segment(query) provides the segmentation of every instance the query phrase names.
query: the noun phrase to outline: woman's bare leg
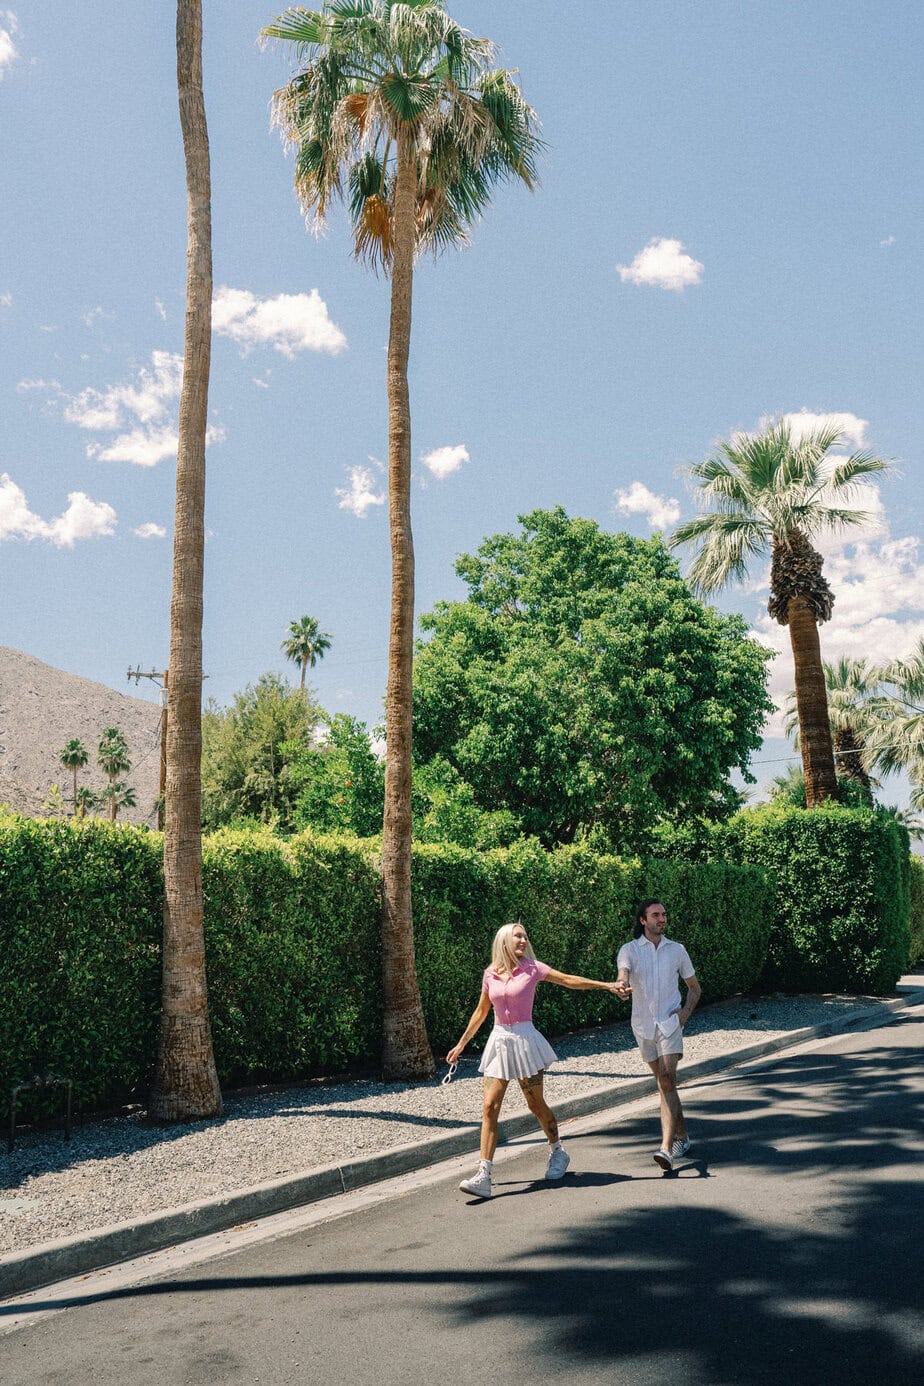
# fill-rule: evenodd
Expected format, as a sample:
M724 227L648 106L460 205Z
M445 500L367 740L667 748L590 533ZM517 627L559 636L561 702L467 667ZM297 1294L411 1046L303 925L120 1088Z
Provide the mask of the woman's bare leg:
M535 1115L551 1146L559 1141L558 1123L554 1113L544 1099L543 1084L544 1074L541 1070L538 1074L526 1079L518 1080L530 1111Z
M498 1124L501 1107L508 1084L507 1080L484 1077L484 1096L480 1148L480 1159L493 1161L498 1137Z

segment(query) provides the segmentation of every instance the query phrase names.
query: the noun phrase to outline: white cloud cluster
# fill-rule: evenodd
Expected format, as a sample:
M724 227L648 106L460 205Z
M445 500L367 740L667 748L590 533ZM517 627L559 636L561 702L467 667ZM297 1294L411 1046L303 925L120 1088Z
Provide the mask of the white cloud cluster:
M842 447L856 451L866 446L866 433L868 422L852 413L835 411L824 413L810 411L804 407L798 411L783 414L783 421L789 425L792 441L797 444L809 434L824 428L836 427L843 436ZM762 431L774 423L774 416L766 415L759 420L758 432Z
M15 538L27 539L42 538L59 547L73 547L78 540L109 535L114 532L117 517L114 509L106 503L93 501L83 492L71 492L68 497L68 507L62 515L48 522L29 509L25 494L5 472L0 477L0 540Z
M137 537L142 539L163 538L166 536L166 528L154 522L146 522L133 529L132 533Z
M167 415L174 400L179 397L182 383L183 361L182 355L155 350L152 354L152 368L140 368L135 385L115 385L101 392L91 387L68 399L64 414L66 420L86 430L99 431L113 431L122 427L134 416L143 424L157 423Z
M0 307L11 307L13 302L12 293L8 292L0 293Z
M656 495L641 482L636 480L627 489L617 489L614 495L617 511L624 515L642 514L654 530L664 530L676 524L680 517L680 504L675 498L667 498Z
M385 496L383 492L377 492L375 479L371 468L359 465L348 468L349 484L348 488L337 488L338 508L346 509L359 518L363 518L371 507L385 504Z
M242 345L246 351L258 346L270 345L290 359L303 349L336 355L347 347L346 335L330 319L327 307L316 289L307 294L282 294L262 300L250 291L221 286L215 294L212 307L212 323L215 334L229 337Z
M879 242L881 247L889 247L895 244L897 239L894 235L890 235Z
M652 239L635 257L630 265L616 265L621 281L681 292L684 288L701 282L704 265L685 253L683 244L679 239L659 237Z
M117 433L111 442L94 441L87 444L86 455L100 461L126 462L150 468L162 460L176 456L179 441L174 409L182 388L183 356L174 353L154 351L150 368L140 368L134 383L115 385L101 391L90 387L75 395L65 395L64 419L87 431ZM206 444L222 441L225 435L223 428L212 426L207 431ZM21 381L18 389L42 388L57 382Z
M436 478L441 480L458 470L462 464L471 461L467 448L461 445L440 447L421 455L420 459L423 464Z
M5 71L19 55L12 36L17 32L18 26L16 15L11 11L0 11L0 79L2 79Z

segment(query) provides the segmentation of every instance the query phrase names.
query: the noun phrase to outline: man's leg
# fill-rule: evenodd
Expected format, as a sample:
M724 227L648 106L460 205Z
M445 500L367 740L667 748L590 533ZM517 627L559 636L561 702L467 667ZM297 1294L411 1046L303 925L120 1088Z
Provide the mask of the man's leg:
M678 1060L681 1056L677 1054L668 1054L648 1062L657 1082L660 1096L660 1109L662 1133L662 1149L670 1153L675 1138L686 1139L685 1119L676 1084L676 1072Z

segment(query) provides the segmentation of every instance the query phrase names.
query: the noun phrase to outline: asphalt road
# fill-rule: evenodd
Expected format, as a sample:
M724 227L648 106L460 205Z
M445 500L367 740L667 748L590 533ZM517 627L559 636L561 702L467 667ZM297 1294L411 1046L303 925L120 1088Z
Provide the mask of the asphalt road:
M557 1381L635 1386L918 1386L922 1376L922 1114L924 1021L903 1017L884 1028L824 1041L683 1090L695 1151L669 1176L651 1162L659 1134L653 1105L637 1104L562 1131L574 1165L560 1186L545 1186L543 1146L506 1151L498 1163L495 1198L478 1205L456 1190L459 1169L409 1181L407 1192L151 1281L86 1291L63 1313L52 1289L29 1303L34 1320L0 1338L2 1385L107 1386L307 1383L408 1386Z

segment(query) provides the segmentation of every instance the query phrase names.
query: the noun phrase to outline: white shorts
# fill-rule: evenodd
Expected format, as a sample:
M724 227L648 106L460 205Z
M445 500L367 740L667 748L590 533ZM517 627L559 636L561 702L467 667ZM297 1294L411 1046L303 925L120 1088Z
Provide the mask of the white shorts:
M658 1058L670 1055L682 1056L683 1052L683 1031L681 1025L677 1024L676 1028L666 1033L658 1026L654 1038L647 1038L639 1035L635 1035L642 1059L647 1063L655 1062Z
M486 1044L478 1070L486 1077L510 1080L521 1080L535 1076L557 1060L557 1056L547 1041L531 1022L520 1022L507 1026L495 1025Z

